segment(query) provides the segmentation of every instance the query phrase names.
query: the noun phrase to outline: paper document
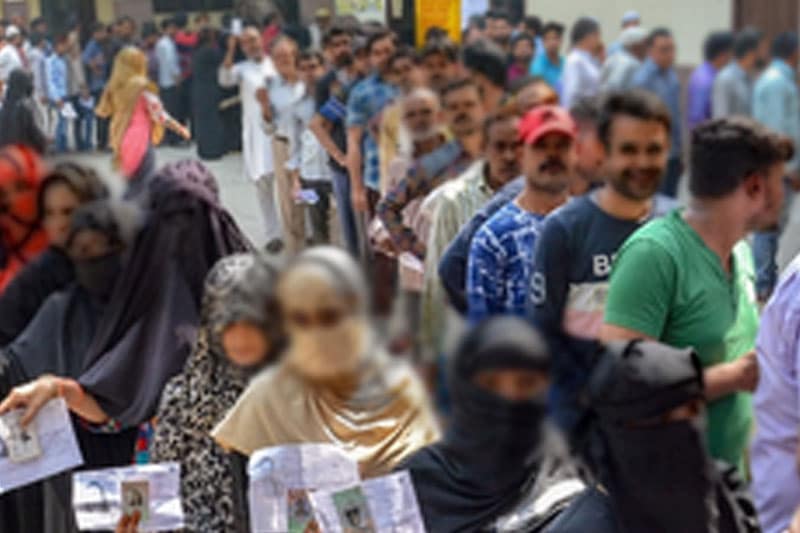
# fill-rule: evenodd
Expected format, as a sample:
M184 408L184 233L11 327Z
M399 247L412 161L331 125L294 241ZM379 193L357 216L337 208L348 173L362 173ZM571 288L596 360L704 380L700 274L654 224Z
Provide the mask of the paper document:
M175 462L78 472L73 477L73 505L79 530L115 530L124 512L139 511L141 518L139 531L155 531L178 530L185 527L180 492L180 464Z
M0 418L0 494L50 477L83 464L83 460L66 405L63 399L59 398L50 401L42 408L28 428L22 429L19 423L20 411L10 412Z
M251 530L256 533L285 533L304 532L313 520L313 516L309 496L313 491L323 489L334 489L358 484L360 480L357 463L338 447L327 444L301 444L267 448L256 452L251 456L248 467L250 481L249 499Z
M425 533L425 527L411 479L407 471L403 471L386 476L372 479L346 488L321 490L315 492L310 495L313 508L321 530L325 533Z

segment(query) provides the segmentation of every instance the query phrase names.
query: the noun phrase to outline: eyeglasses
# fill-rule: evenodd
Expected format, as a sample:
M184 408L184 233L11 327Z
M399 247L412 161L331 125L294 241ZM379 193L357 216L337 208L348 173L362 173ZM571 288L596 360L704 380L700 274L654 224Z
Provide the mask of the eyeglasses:
M332 308L324 308L312 313L308 313L304 311L287 311L286 315L286 319L289 324L301 328L309 328L316 327L329 328L338 325L346 317L348 313L342 309Z

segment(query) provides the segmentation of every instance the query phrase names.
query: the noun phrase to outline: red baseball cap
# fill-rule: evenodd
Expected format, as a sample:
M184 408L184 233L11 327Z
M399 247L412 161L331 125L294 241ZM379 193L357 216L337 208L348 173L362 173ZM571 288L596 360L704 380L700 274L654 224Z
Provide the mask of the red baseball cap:
M527 144L534 144L546 134L555 132L564 134L573 140L576 136L577 130L577 125L569 113L563 108L558 106L550 105L536 107L527 113L520 122L519 129L520 138Z

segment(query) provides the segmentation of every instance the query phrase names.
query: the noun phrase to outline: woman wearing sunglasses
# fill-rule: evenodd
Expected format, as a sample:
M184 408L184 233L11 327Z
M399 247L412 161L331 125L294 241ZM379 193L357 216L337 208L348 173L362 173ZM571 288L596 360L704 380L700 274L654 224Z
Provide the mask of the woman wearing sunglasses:
M247 456L264 447L303 442L331 443L339 446L359 462L362 476L371 477L387 473L412 452L436 440L439 432L421 382L407 364L391 359L375 335L369 321L365 282L357 265L346 252L332 247L317 247L300 254L278 282L278 297L289 345L281 361L255 378L212 435L226 449Z

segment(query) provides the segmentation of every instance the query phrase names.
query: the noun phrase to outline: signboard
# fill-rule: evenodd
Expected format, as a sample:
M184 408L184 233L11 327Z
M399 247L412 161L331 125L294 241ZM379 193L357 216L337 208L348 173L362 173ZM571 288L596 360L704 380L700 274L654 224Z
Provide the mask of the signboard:
M360 22L375 21L386 24L386 0L336 0L335 5L336 15L340 16L345 15L354 15Z
M416 42L417 46L422 46L424 43L425 34L428 29L435 26L446 30L451 40L457 43L461 40L461 0L444 0L433 2L426 0L415 0L415 14Z

